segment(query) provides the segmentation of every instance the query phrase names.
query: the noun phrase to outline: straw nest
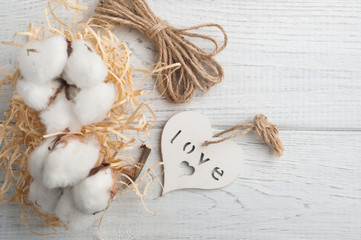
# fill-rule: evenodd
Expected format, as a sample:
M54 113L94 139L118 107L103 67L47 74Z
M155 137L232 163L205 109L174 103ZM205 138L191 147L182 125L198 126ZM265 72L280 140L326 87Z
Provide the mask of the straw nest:
M122 150L132 148L132 144L138 139L142 133L147 136L150 129L155 121L155 115L147 104L140 102L138 98L143 94L142 90L135 89L132 78L132 69L130 63L131 53L121 41L107 28L92 24L91 18L88 22L75 22L79 15L85 12L86 8L70 1L56 0L50 0L46 9L47 27L40 27L30 23L28 31L16 33L14 37L19 36L28 36L28 41L41 40L50 35L59 34L64 36L70 41L77 39L82 39L90 43L102 58L108 70L107 82L112 82L118 89L116 100L108 116L103 122L86 126L78 134L83 135L92 134L96 135L102 147L101 152L110 164L112 169L118 174L117 182L121 189L127 189L127 191L135 191L144 204L143 198L153 177L146 180L147 175L152 169L148 169L135 183L125 174L121 172L125 169L140 167L132 157L122 155ZM21 218L24 224L33 232L30 228L28 223L32 223L31 218L31 210L35 213L41 221L43 226L47 226L56 232L55 227L65 225L54 215L50 215L40 211L38 207L28 199L29 188L32 178L28 171L28 158L30 154L40 143L44 138L62 133L55 133L44 136L45 129L40 121L38 113L25 105L21 97L15 91L11 99L5 97L9 104L9 109L4 112L6 118L0 125L0 140L2 148L0 152L0 163L4 173L4 181L0 190L0 204L11 202L19 203L21 210ZM6 84L15 87L20 75L18 68L13 75L0 68L0 70L7 75L0 83L0 91ZM60 7L64 7L73 13L72 21L67 25L56 16L55 10ZM51 16L60 24L61 28L52 27L50 21ZM146 118L145 111L149 111L154 118L150 121ZM6 44L16 46L24 46L19 43L14 42L2 42ZM138 186L142 181L145 186L143 191L138 190ZM128 183L132 184L129 188Z

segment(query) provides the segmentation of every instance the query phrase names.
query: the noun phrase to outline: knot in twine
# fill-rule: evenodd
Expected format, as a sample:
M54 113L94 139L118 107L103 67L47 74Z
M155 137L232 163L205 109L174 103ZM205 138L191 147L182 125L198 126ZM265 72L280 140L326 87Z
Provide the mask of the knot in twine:
M179 29L173 27L156 16L149 7L145 0L101 0L95 10L95 14L92 18L92 21L99 25L122 26L128 26L136 29L146 35L156 43L158 47L158 62L156 66L156 84L160 92L167 100L177 103L182 103L190 101L193 97L197 89L204 93L208 92L212 86L222 81L224 77L224 71L220 64L215 61L214 56L226 47L228 40L227 36L223 27L217 24L203 24L187 28ZM223 33L224 39L223 45L219 46L216 40L206 35L188 32L191 30L196 30L205 27L216 27ZM214 50L210 52L203 50L184 37L204 39L214 44Z
M166 30L164 29L170 28L170 26L167 21L164 21L160 19L158 19L158 22L154 25L149 28L146 32L147 36L149 36L150 39L154 39L154 37L160 33L160 32Z
M207 147L208 145L222 142L241 135L245 135L247 133L252 130L256 130L259 137L268 145L273 147L276 155L279 156L283 155L284 149L283 143L279 137L279 133L278 128L275 124L268 122L268 118L264 114L259 114L254 117L254 123L250 123L240 124L225 130L213 136L214 137L219 137L224 134L241 128L246 128L221 139L212 141L206 141L202 144Z

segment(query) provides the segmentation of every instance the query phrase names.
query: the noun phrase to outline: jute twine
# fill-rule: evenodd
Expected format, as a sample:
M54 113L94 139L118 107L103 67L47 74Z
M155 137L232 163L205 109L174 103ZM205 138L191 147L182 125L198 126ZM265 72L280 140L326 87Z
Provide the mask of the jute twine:
M234 138L238 136L247 134L250 130L256 130L258 135L265 143L274 148L274 151L277 156L282 156L284 151L284 147L282 142L278 134L279 133L278 128L275 124L268 122L267 117L262 114L259 114L254 117L254 123L250 123L240 124L225 130L213 136L214 137L219 137L226 133L243 128L245 128L226 137L213 141L206 141L202 144L205 146L212 144L218 143Z
M171 68L165 69L157 74L157 85L160 92L167 100L177 103L182 103L190 101L193 97L197 89L204 93L208 92L212 86L222 81L224 77L224 72L220 64L215 61L214 56L226 47L228 40L226 33L222 26L212 23L199 25L187 28L178 29L171 26L165 21L156 16L149 7L145 0L100 0L92 20L99 24L115 26L120 25L135 28L156 42L159 51L157 67L160 65L171 65L177 63L181 64L179 68ZM224 37L223 45L219 46L216 40L208 36L189 32L191 30L201 29L205 27L216 27L223 33ZM188 37L204 39L212 42L216 46L212 52L207 52L185 38Z

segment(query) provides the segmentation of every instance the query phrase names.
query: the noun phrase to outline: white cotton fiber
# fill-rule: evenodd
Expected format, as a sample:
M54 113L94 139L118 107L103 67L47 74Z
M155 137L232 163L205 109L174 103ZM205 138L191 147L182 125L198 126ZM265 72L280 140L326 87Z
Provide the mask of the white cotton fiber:
M49 82L42 84L40 84L34 83L23 78L20 78L17 83L16 88L17 93L22 96L23 99L26 105L33 109L37 111L41 111L46 109L50 99L53 96L60 84L58 81L53 80Z
M62 189L58 188L54 189L49 189L45 187L39 182L35 180L30 185L29 197L32 202L36 205L43 211L47 213L54 213L57 203L62 193Z
M77 120L73 110L71 102L66 99L65 92L61 91L57 96L54 102L44 111L40 112L40 118L42 122L46 127L46 133L51 133L60 131L64 131L67 127L72 132L79 131L81 130L81 126Z
M75 97L73 102L73 109L76 116L81 125L86 125L94 123L101 122L107 115L113 104L115 100L116 94L114 85L111 83L100 83L94 87L86 89L82 89Z
M110 200L111 195L111 191L114 181L113 181L111 169L107 168L109 169L101 170L98 173L83 180L79 183L74 186L72 190L75 202L75 204L79 210L85 213L93 213L97 212L102 211L107 207Z
M96 138L97 137L89 137L82 142L78 139L69 139L67 144L60 144L50 152L48 158L44 161L43 180L44 185L49 188L66 187L72 186L84 179L88 176L90 170L93 168L97 161L99 156L100 146Z
M62 77L71 85L75 85L81 89L91 87L96 85L104 81L107 75L107 70L101 58L94 50L89 43L83 40L76 40L71 44L72 51L69 57L63 72Z
M47 159L48 155L50 152L48 148L55 137L51 137L46 139L42 141L40 145L36 147L32 153L30 155L28 163L28 168L31 175L34 179L40 182L42 182L43 178L43 170L45 159Z
M64 192L57 204L55 211L55 213L59 218L62 221L67 225L68 225L69 229L79 230L88 228L89 227L94 224L98 217L97 215L83 213L76 208L73 197L71 189L64 189Z
M58 35L47 39L43 41L33 41L26 43L24 47L19 50L17 54L17 60L20 71L22 76L28 80L38 84L43 84L48 82L60 76L65 66L68 57L67 52L67 40L62 36Z

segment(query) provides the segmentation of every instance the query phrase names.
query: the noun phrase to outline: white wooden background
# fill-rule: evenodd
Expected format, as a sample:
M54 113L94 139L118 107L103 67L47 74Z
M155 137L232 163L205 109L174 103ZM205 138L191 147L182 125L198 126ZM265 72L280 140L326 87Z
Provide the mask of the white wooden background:
M268 147L261 143L253 133L235 140L244 149L246 165L240 177L232 184L222 189L209 191L195 190L180 190L159 198L160 188L155 183L146 202L151 209L160 209L154 216L146 212L135 194L123 195L115 200L105 217L100 232L104 239L338 239L361 239L361 1L357 0L197 0L159 1L149 0L150 5L159 16L176 26L189 26L200 23L215 22L224 26L229 35L229 45L217 58L224 67L226 74L225 80L205 95L198 94L191 103L181 105L171 104L154 94L144 97L156 113L158 121L151 133L150 144L154 147L148 164L160 162L159 140L162 128L168 118L179 111L196 110L208 116L216 132L250 119L257 113L264 113L273 122L278 124L286 149L285 155L277 159ZM29 22L43 23L46 0L1 0L0 5L0 40L11 40L14 32L26 30ZM40 239L25 228L21 222L18 205L0 205L0 239ZM134 67L145 68L154 61L156 47L134 30L117 30L118 36L126 42L133 52L132 62ZM75 233L60 229L60 234L42 239L97 239L97 228ZM14 69L14 56L15 48L1 45L0 50L0 65L9 70ZM151 79L143 83L138 83L138 87L152 89L154 83ZM92 9L97 0L82 1ZM2 111L8 107L3 99L0 105ZM216 37L220 35L211 29L208 34ZM143 77L135 73L135 80L139 81Z

